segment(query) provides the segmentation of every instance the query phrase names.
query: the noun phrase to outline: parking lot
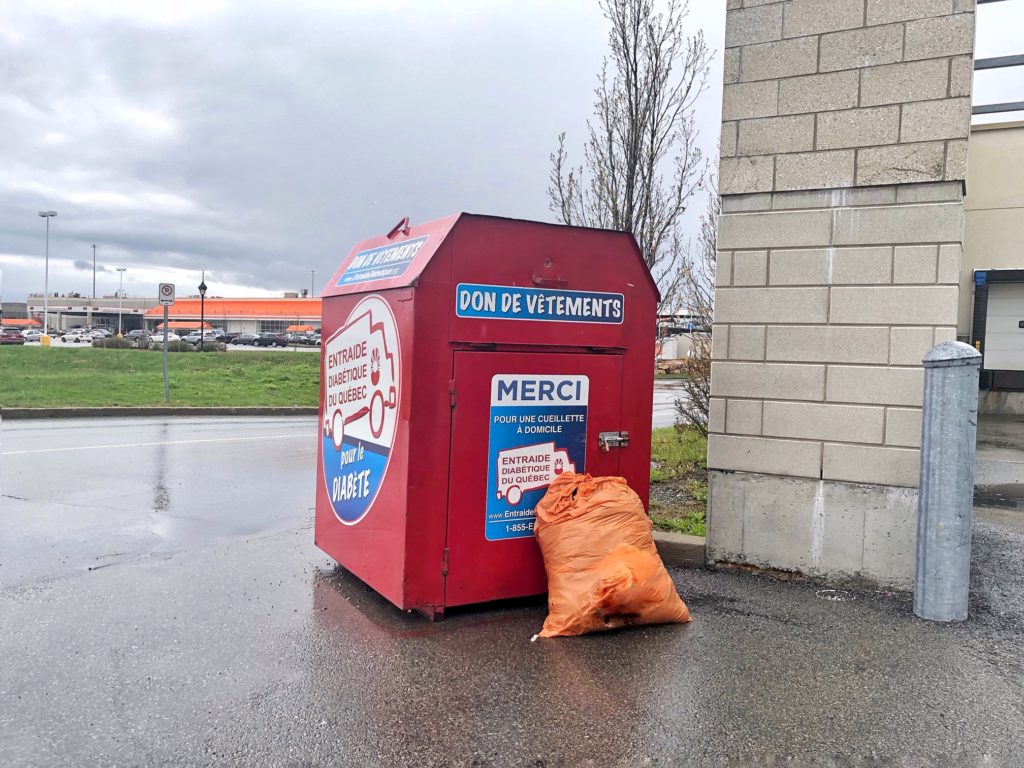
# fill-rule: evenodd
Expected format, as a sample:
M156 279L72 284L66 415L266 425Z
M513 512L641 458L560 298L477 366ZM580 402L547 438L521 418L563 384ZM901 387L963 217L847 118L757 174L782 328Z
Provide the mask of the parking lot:
M0 765L224 765L624 766L645 765L1014 765L1024 744L1023 517L1013 510L978 510L971 621L947 628L913 618L909 595L868 588L839 590L735 572L673 570L672 577L696 617L691 625L644 628L582 638L529 641L544 619L543 599L461 610L437 625L396 610L314 547L312 527L317 431L316 417L67 420L3 423L4 524L0 529L0 655Z
M300 352L319 352L320 347L314 346L300 345L290 344L286 347L272 346L254 346L250 344L228 344L225 348L229 351L266 351L289 352L293 351ZM79 342L62 342L58 337L54 337L52 345L56 347L79 348L92 348L91 342L83 340ZM36 347L40 346L39 342L26 342L24 346L29 347Z

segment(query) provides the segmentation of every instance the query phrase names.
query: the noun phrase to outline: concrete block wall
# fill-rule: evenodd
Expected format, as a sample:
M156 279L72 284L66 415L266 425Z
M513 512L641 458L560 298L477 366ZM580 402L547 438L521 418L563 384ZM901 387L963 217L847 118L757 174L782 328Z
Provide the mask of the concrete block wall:
M955 338L963 210L960 183L864 189L724 196L719 238L712 373L714 425L709 443L709 466L722 469L911 487L917 485L923 355L937 342Z
M963 0L789 0L767 3L762 0L728 0L720 177L721 195L964 179L973 69L974 6Z
M711 472L708 546L710 559L745 562L824 575L858 575L904 586L912 581L923 376L920 360L935 343L955 338L964 217L962 196L969 122L974 26L973 4L960 0L728 0L721 171L722 214L719 222L708 465Z

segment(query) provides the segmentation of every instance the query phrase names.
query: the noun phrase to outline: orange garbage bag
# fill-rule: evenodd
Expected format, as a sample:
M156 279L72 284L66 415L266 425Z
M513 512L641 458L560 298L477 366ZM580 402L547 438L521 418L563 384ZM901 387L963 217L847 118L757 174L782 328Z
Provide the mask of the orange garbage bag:
M548 613L540 637L570 636L634 625L681 622L689 622L691 618L657 552L652 535L652 524L639 498L622 477L600 477L566 472L556 478L536 508L535 534L541 550L548 578Z

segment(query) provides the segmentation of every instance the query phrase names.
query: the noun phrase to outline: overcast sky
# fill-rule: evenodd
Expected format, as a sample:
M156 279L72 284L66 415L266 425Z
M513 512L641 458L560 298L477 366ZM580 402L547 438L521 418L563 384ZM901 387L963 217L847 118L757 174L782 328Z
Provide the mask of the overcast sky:
M0 126L0 264L6 301L43 289L44 209L58 210L50 231L50 291L90 293L93 243L97 243L97 293L110 294L118 287L116 267L124 265L126 293L153 296L159 280L177 282L179 295L192 294L204 268L211 295L275 295L309 286L315 269L317 292L355 241L387 230L405 214L417 222L462 210L552 221L546 198L548 158L562 129L577 161L608 34L595 0L430 0L333 0L321 2L107 1L0 1ZM691 1L690 25L702 29L716 55L708 89L699 103L698 121L705 151L714 156L719 133L724 0ZM980 8L978 57L1023 52L1024 2L1010 0ZM1024 73L979 74L975 103L1024 99ZM695 226L701 200L689 222Z

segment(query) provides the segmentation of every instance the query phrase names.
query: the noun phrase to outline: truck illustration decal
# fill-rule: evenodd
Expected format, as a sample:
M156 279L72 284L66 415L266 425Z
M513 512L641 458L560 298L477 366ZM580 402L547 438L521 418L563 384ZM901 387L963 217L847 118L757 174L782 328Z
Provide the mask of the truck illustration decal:
M395 319L387 302L380 295L369 295L356 305L345 322L323 346L322 358L324 393L321 406L322 460L326 489L336 516L344 524L357 524L371 508L386 472L394 439L399 404L400 378L399 339Z
M501 450L497 454L497 498L506 499L511 506L517 506L526 492L546 487L563 471L576 472L576 465L569 459L568 451L556 448L555 443L549 442Z
M556 476L564 472L584 472L585 462L589 383L588 377L577 375L498 374L492 377L488 451L488 485L485 532L486 540L495 541L532 536L535 517L534 508Z

